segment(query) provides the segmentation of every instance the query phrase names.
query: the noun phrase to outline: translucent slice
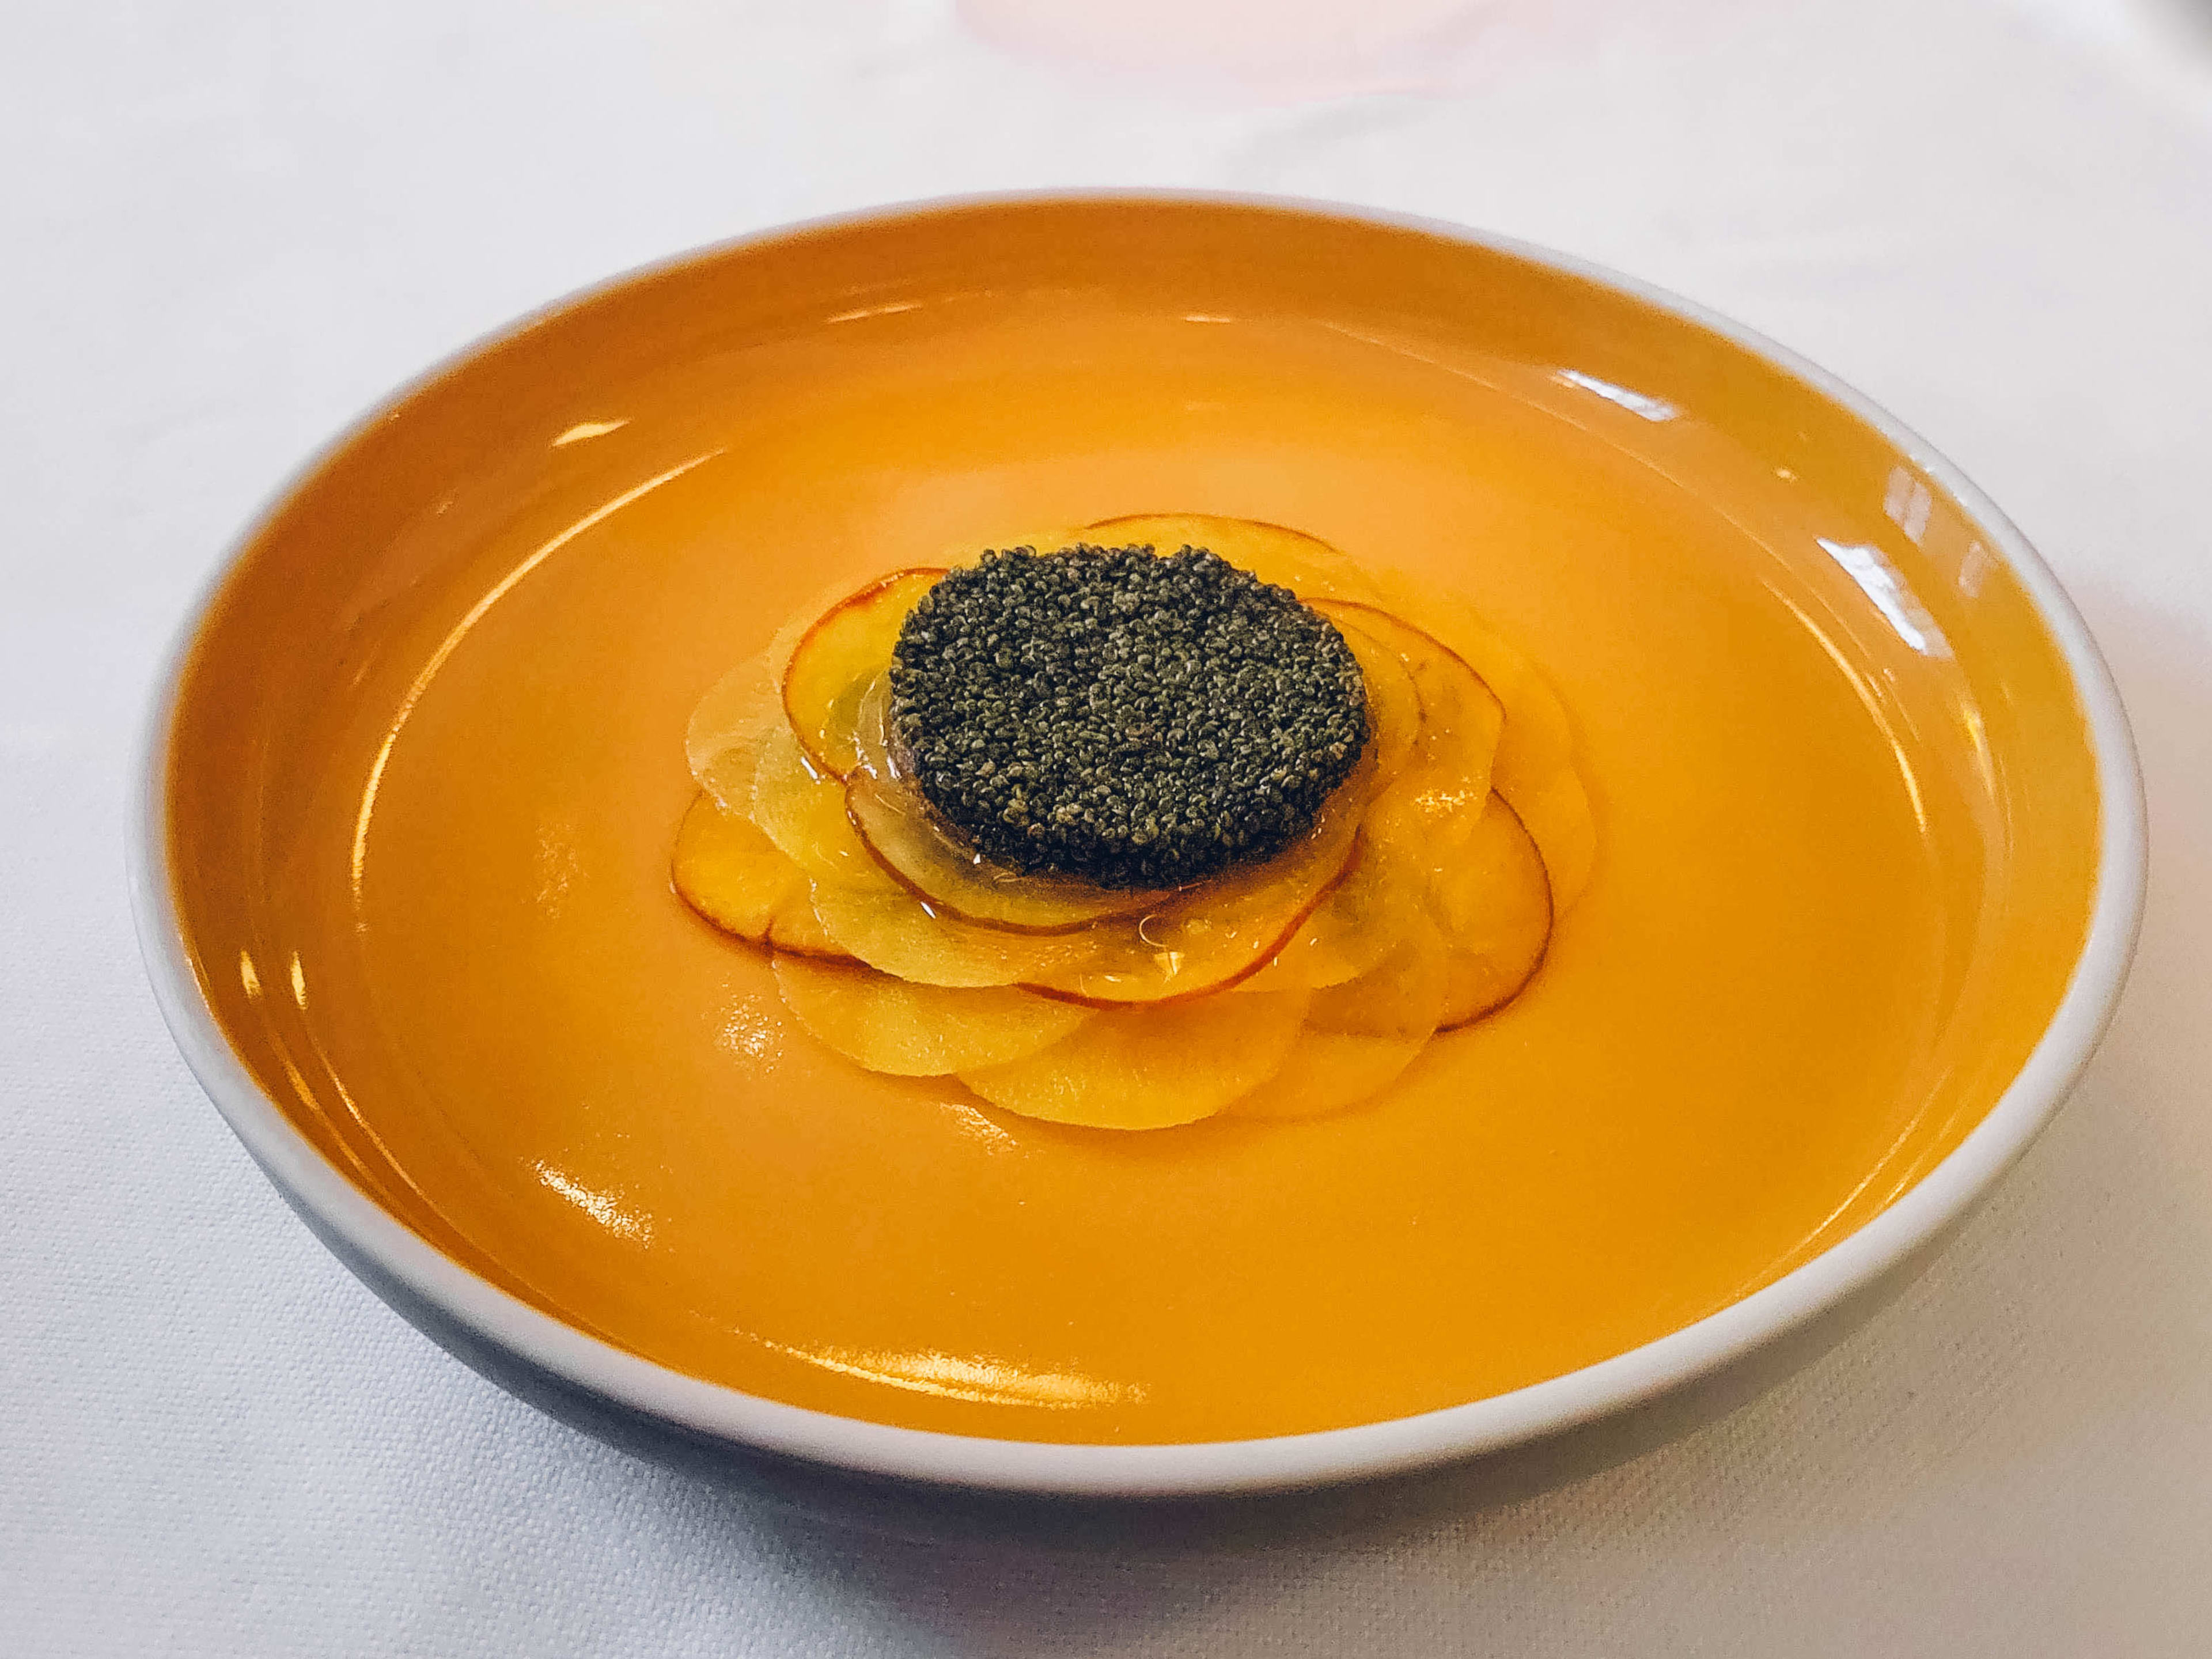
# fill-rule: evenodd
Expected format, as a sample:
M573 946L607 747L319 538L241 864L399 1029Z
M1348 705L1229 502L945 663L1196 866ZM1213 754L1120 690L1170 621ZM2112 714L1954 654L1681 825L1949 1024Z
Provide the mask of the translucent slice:
M1346 638L1387 642L1419 691L1420 721L1410 758L1367 811L1355 860L1343 879L1274 961L1249 982L1255 990L1297 987L1329 988L1365 973L1389 953L1418 918L1434 910L1429 890L1443 872L1449 855L1445 829L1488 799L1491 763L1499 739L1502 714L1497 701L1468 665L1424 631L1366 606L1320 600L1316 606L1338 622Z
M1532 780L1522 768L1510 775L1503 770L1503 757L1495 780L1496 791L1511 806L1538 848L1547 873L1557 915L1564 915L1585 890L1596 856L1596 828L1589 795L1580 776L1569 765Z
M780 908L771 925L768 945L779 956L796 956L831 963L850 963L857 960L826 932L811 904L809 896Z
M1235 871L1193 889L1144 917L1103 921L1090 929L1091 953L1066 968L1024 978L1030 988L1107 1007L1201 997L1231 987L1265 969L1287 945L1348 871L1362 820L1376 790L1371 759L1364 757L1351 778L1326 802L1314 828L1297 843L1267 863Z
M1595 853L1595 830L1587 793L1575 769L1571 730L1565 708L1540 673L1459 597L1428 590L1395 573L1381 579L1389 606L1444 641L1483 678L1505 708L1505 723L1494 769L1493 786L1520 817L1541 852L1559 914L1565 914L1586 885Z
M805 901L808 886L803 872L769 842L748 817L730 811L712 794L703 790L696 796L680 823L671 872L677 891L696 911L720 929L757 945L766 945L772 921L780 906L793 896Z
M936 915L872 864L872 880L816 879L811 885L811 906L827 934L842 950L878 970L909 983L957 988L1012 986L1065 976L1095 954L1096 944L1085 934L1040 935L1017 933Z
M1022 1060L961 1071L959 1079L988 1103L1024 1115L1066 1124L1129 1130L1169 1127L1206 1117L1256 1087L1280 1067L1296 1042L1309 999L1302 992L1214 998L1100 1013L1070 1035Z
M1442 939L1433 923L1419 917L1388 954L1370 970L1346 983L1315 994L1297 1039L1278 1073L1225 1109L1230 1115L1279 1118L1312 1116L1341 1109L1368 1098L1390 1085L1429 1042L1445 1009L1447 978Z
M1087 1010L1009 988L955 989L907 984L866 967L819 963L780 955L774 967L783 1000L804 1028L827 1045L869 1071L900 1076L935 1076L1021 1060L1064 1038L1095 1016Z
M1552 931L1553 910L1545 864L1535 843L1502 795L1492 794L1480 811L1467 814L1443 839L1442 875L1432 889L1436 918L1443 933L1447 980L1445 1005L1438 1022L1440 1030L1461 1027L1502 1007L1520 994L1541 965Z
M788 728L779 725L762 741L752 816L768 837L800 866L811 881L811 910L836 948L884 973L911 983L953 988L1002 987L1066 972L1096 952L1096 940L1082 932L1040 936L970 921L922 898L896 880L863 840L850 813L847 784L812 770Z
M679 827L671 874L678 894L714 927L752 944L812 956L850 960L823 932L811 908L809 883L800 868L771 843L748 817L730 810L705 790L695 797Z
M1361 667L1368 704L1370 750L1378 785L1389 785L1412 763L1425 722L1421 694L1409 664L1391 642L1369 630L1340 625L1340 633Z
M726 807L742 812L750 811L756 748L770 727L782 720L782 704L765 653L737 666L709 690L695 708L686 731L686 757L695 779Z
M1504 711L1498 697L1465 660L1428 633L1387 612L1363 605L1327 599L1316 602L1315 608L1337 623L1348 639L1355 632L1372 637L1395 653L1408 672L1419 697L1421 726L1410 766L1391 791L1391 799L1433 824L1449 817L1463 805L1481 803L1490 792L1492 769L1504 726Z
M1254 993L1335 987L1368 972L1411 929L1426 922L1430 908L1422 871L1378 844L1371 830L1364 826L1344 874L1274 958L1236 988Z
M1309 834L1274 859L1169 896L1141 913L1105 917L1066 934L1027 933L971 921L896 884L878 867L872 882L848 870L821 872L812 902L830 935L860 960L904 980L949 987L1018 983L1048 994L1108 1007L1205 995L1233 986L1277 956L1347 870L1362 819L1380 784L1376 756L1413 750L1398 729L1415 718L1418 704L1400 697L1372 705L1379 734L1349 779L1328 799ZM793 786L769 744L763 768L762 799ZM775 827L763 823L783 844Z
M812 878L884 884L888 882L853 828L845 811L844 787L840 781L814 771L789 726L778 722L760 736L754 746L754 775L750 806L751 817L769 841Z
M842 779L856 762L852 739L860 699L888 665L905 618L945 573L940 568L896 571L848 596L816 618L795 644L781 678L782 707L791 728L816 769Z
M1077 931L1103 917L1140 914L1164 903L1168 895L1158 891L1110 890L1067 878L1018 874L981 855L950 830L896 763L888 740L888 678L879 675L859 706L852 744L857 762L847 782L847 812L865 845L891 878L935 913L1018 933L1062 933Z
M1103 918L1139 912L1163 902L1163 893L1109 890L1048 877L1024 876L1000 866L967 848L945 829L940 819L912 787L881 778L864 769L855 770L847 783L847 811L862 841L892 879L935 913L1016 933L1056 934L1077 932Z
M1047 995L1103 1008L1193 999L1229 988L1261 968L1278 954L1343 873L1369 791L1357 773L1326 808L1313 833L1275 860L1207 884L1143 916L1104 919L1077 933L1048 935L1014 933L938 914L881 874L874 884L817 878L812 887L812 906L831 939L860 961L911 982L954 987L1017 984Z
M1237 566L1309 599L1323 597L1371 601L1380 597L1376 583L1358 564L1331 544L1300 532L1262 521L1199 514L1139 514L1097 521L1078 533L1097 544L1150 545L1161 556L1171 555L1187 545L1207 549Z

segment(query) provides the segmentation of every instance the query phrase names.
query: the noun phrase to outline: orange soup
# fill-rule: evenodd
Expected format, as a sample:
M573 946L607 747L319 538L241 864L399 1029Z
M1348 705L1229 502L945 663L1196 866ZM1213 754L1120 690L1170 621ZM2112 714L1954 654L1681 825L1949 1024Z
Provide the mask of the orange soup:
M254 1074L359 1185L443 1249L532 1304L635 1353L763 1396L888 1423L1032 1440L1164 1442L1283 1434L1390 1418L1495 1395L1621 1352L1729 1304L1857 1227L1957 1142L2020 1065L2059 991L2085 913L2096 824L2086 773L2024 782L1990 769L1989 726L2027 718L1976 697L1975 663L2008 651L2065 694L2021 597L1917 477L1823 478L1733 429L1743 389L1626 384L1603 356L1549 361L1473 314L1464 327L1288 294L1208 251L1201 283L1168 258L1122 281L963 287L921 268L903 286L778 307L776 289L725 328L612 362L560 335L502 346L506 376L402 454L370 431L260 538L204 629L175 732L171 831L181 913L206 992ZM1312 1121L1210 1121L1140 1134L1066 1128L993 1111L952 1082L869 1075L820 1048L785 1013L765 958L702 923L670 890L670 838L693 793L683 734L701 693L828 586L1043 526L1172 510L1291 525L1470 602L1547 674L1569 712L1598 825L1597 865L1532 986L1494 1019L1438 1038L1380 1099ZM2044 872L2083 891L2071 927L1993 953L1993 921L2026 854L2007 838L2030 787L2071 818Z

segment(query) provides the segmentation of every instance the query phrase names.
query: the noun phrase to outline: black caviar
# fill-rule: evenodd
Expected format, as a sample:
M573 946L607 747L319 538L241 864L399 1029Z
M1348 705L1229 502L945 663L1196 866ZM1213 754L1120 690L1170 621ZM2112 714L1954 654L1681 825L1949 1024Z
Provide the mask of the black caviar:
M1028 548L991 551L941 580L904 622L890 668L892 737L926 799L988 857L1024 873L1060 872L1116 888L1176 885L1275 854L1311 825L1324 800L1352 771L1369 735L1365 690L1359 665L1334 625L1292 595L1201 549L1156 556L1150 548L1083 545L1042 555Z

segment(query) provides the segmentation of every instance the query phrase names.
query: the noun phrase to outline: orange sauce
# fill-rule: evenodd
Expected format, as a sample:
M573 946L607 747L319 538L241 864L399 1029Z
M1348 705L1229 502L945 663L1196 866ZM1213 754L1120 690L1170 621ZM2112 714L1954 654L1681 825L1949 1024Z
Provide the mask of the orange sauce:
M442 1248L544 1309L641 1355L784 1401L886 1422L1040 1440L1176 1441L1321 1429L1492 1395L1629 1349L1723 1307L1863 1222L1969 1128L2024 1055L2063 976L2094 848L2094 811L2055 854L2079 899L2050 927L2042 964L1985 959L2010 784L1959 761L1983 627L1955 592L1905 635L1821 547L1868 540L1865 507L1804 487L1690 410L1655 420L1551 366L1298 314L1180 315L1121 294L944 297L637 368L554 427L487 431L448 484L361 550L342 600L259 574L314 527L279 522L216 610L187 684L171 826L189 942L246 1061L310 1133L368 1190ZM826 586L1028 528L1152 510L1263 518L1464 594L1547 672L1569 710L1598 817L1599 855L1531 988L1502 1016L1443 1039L1379 1102L1333 1118L1133 1133L1066 1130L983 1109L954 1084L874 1076L829 1055L783 1011L765 960L694 917L670 891L671 838L692 786L684 723L700 694Z

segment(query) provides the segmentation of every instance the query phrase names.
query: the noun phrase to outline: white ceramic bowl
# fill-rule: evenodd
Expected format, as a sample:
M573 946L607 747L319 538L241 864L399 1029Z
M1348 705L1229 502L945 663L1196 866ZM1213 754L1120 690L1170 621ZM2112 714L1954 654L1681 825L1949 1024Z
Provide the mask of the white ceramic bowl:
M1312 1486L1418 1468L1528 1442L1632 1405L1725 1366L1924 1255L2018 1157L2071 1089L2107 1024L2126 972L2142 902L2145 842L2136 763L2124 713L2098 651L2059 585L2021 536L1968 481L1898 422L1809 364L1737 325L1637 283L1553 254L1445 226L1335 208L1213 198L1119 198L1179 215L1305 211L1388 235L1412 234L1598 286L1689 325L1717 349L1747 353L1876 433L1951 498L2028 596L2069 671L2093 752L2101 830L2093 915L2067 990L2032 1055L1978 1127L1888 1208L1812 1260L1721 1311L1604 1362L1503 1395L1410 1418L1284 1437L1203 1443L1064 1444L964 1437L840 1418L744 1394L671 1370L594 1339L511 1296L434 1249L353 1185L276 1107L234 1053L194 977L179 933L164 823L168 735L185 655L224 573L186 622L145 732L131 840L132 890L143 950L163 1012L188 1062L248 1151L314 1231L397 1308L461 1357L518 1391L608 1435L661 1449L766 1453L856 1473L1002 1492L1120 1497L1220 1494ZM859 237L913 212L1018 214L1041 206L1035 198L898 209L805 228L810 234ZM702 257L732 259L792 233L776 232ZM279 504L315 473L313 463L276 498Z

